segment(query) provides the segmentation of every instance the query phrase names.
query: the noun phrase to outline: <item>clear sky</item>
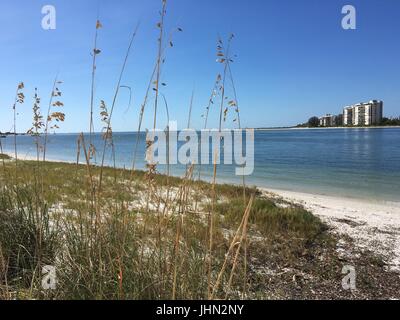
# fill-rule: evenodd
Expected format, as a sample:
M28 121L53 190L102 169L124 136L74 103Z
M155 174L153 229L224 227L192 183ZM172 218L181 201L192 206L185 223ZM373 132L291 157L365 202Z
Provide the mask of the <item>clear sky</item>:
M306 121L310 116L341 112L343 106L372 99L381 99L385 102L384 111L386 116L400 116L400 1L395 0L193 0L168 0L166 27L168 31L179 25L185 32L174 35L174 47L168 50L161 81L167 84L163 91L168 100L171 119L178 121L180 128L186 125L191 94L195 89L192 123L196 128L202 127L201 115L204 111L216 74L221 72L221 66L215 62L217 36L227 37L230 32L234 33L233 52L238 55L232 67L235 78L243 127L287 126ZM99 48L103 51L98 57L95 112L98 119L99 101L103 98L109 106L132 29L140 22L140 27L122 84L133 87L134 97L132 108L127 111L128 92L123 91L117 104L113 124L114 131L131 131L137 128L139 106L143 99L156 56L158 11L162 0L1 0L0 6L0 131L7 131L12 129L12 106L17 84L23 80L25 84L26 103L19 107L18 126L20 131L30 128L33 90L37 86L44 110L50 95L52 81L58 71L63 82L62 88L67 118L60 131L65 132L88 131L92 48L95 24L98 12L104 28L99 31ZM41 28L42 5L53 4L57 11L57 29L46 31ZM343 30L341 26L342 7L347 4L353 4L357 11L357 30ZM151 128L151 102L145 116L144 128ZM217 108L213 108L211 125L217 125ZM159 123L165 123L164 107L160 107ZM96 120L96 131L101 130L101 124Z

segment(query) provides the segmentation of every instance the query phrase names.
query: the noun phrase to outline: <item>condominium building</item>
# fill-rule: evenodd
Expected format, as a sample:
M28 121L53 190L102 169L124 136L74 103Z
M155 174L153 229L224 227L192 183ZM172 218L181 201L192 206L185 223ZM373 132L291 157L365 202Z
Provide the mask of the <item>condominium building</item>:
M342 126L343 124L343 114L338 114L340 115L336 115L335 118L335 126Z
M351 106L345 107L343 113L343 124L345 125L366 126L379 124L382 120L383 114L383 101L372 100L372 101L365 103L359 103L355 105Z
M328 114L320 118L319 119L319 125L323 127L338 126L342 125L343 121L343 116L341 115L334 115Z
M333 126L334 118L334 116L330 114L328 114L324 116L319 118L319 125L325 127L329 126Z
M353 121L353 108L354 107L348 106L344 108L343 117L343 125L347 126L348 125L352 125Z

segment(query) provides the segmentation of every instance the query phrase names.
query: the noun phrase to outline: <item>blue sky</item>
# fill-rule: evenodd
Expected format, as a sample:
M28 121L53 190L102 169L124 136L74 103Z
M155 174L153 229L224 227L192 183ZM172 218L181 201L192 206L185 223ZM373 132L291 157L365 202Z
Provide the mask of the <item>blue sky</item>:
M217 36L227 37L230 32L235 34L232 50L238 55L232 67L236 83L243 127L287 126L306 121L310 116L341 112L342 106L370 99L380 99L385 102L385 116L400 116L400 2L396 0L300 0L168 0L166 27L169 31L179 25L185 32L174 35L174 47L167 51L161 80L168 84L163 90L170 106L170 117L183 127L187 121L189 100L193 89L195 93L191 125L201 129L203 121L200 116L204 111L216 74L221 72L221 66L215 62ZM19 106L18 127L20 132L30 127L33 90L37 87L45 108L50 94L52 82L58 70L64 83L62 88L67 118L60 131L65 132L88 131L90 93L91 59L95 23L98 11L104 27L99 32L99 47L102 51L98 58L95 110L97 114L100 98L110 106L118 74L132 30L140 20L140 26L122 83L133 88L134 100L130 110L126 112L128 96L125 91L120 95L113 120L113 131L131 131L137 128L139 106L143 99L156 56L157 23L161 0L1 0L0 8L0 131L9 131L12 127L12 106L16 87L19 81L25 81L26 104ZM57 30L44 31L41 27L41 7L48 4L54 5L57 11ZM357 30L343 30L341 26L341 8L348 3L354 5L357 11ZM151 127L152 102L145 113L144 128ZM213 107L210 125L217 126L218 110ZM164 108L160 107L159 124L166 122ZM96 120L96 131L101 130L101 124Z

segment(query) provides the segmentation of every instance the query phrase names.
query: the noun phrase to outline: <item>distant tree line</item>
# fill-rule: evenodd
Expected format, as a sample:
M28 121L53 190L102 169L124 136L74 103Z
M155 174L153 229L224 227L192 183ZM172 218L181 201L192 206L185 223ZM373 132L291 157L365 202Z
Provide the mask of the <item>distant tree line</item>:
M315 116L311 117L308 121L308 123L307 123L309 127L318 127L319 125L319 118Z
M295 127L301 127L305 128L309 127L311 128L315 127L319 127L319 118L315 116L314 116L310 118L309 119L307 122L299 124Z
M382 126L400 126L400 116L398 117L394 117L388 118L384 117L379 125ZM311 117L310 117L308 121L305 123L299 124L295 127L307 127L312 128L319 127L319 118L315 116Z
M399 117L395 118L397 117L388 118L384 117L382 120L381 125L386 126L400 126L400 115Z
M14 133L12 132L4 132L4 133L0 131L0 135L14 135Z

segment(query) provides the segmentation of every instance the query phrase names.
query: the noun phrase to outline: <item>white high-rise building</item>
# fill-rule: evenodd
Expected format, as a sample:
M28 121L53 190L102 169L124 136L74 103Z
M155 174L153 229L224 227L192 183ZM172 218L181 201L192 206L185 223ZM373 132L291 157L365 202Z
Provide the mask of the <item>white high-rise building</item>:
M383 114L383 101L372 100L372 101L365 103L361 103L351 106L344 108L343 117L343 124L345 125L366 126L379 124L382 120Z
M348 106L344 108L343 117L343 125L347 126L348 125L352 125L353 113L353 107L349 106Z
M319 125L322 127L327 127L338 126L342 125L342 115L334 115L328 114L324 116L319 118Z
M328 114L324 116L320 118L319 117L319 122L320 126L326 127L333 126L334 124L334 116L330 115L332 114Z

